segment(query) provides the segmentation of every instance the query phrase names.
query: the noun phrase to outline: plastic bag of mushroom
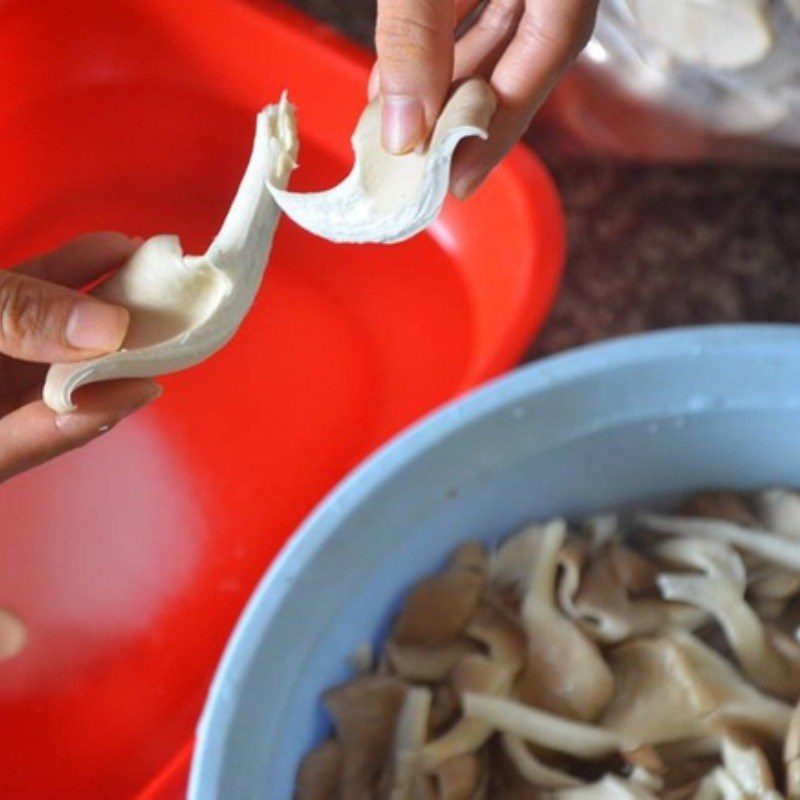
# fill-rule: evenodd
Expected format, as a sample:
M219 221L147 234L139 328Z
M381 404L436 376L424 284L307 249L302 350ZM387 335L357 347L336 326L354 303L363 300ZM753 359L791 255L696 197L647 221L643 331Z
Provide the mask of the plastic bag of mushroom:
M530 525L490 553L476 542L460 546L443 572L421 580L408 595L378 659L366 650L358 653L356 677L324 694L324 700L335 735L307 755L297 773L296 800L556 800L650 798L713 800L800 798L800 518L800 493L772 489L752 496L713 491L695 496L675 515L640 513L629 517L597 516L573 527L561 519Z

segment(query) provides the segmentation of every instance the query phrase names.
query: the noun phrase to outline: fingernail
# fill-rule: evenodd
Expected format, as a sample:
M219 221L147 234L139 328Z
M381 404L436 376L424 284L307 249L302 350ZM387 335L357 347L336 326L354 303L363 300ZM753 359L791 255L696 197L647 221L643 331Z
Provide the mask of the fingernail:
M383 95L382 100L382 138L384 148L389 152L396 155L404 154L413 149L423 136L424 124L424 112L421 102L415 97L404 95Z
M117 350L121 345L128 327L129 317L128 311L121 307L86 299L76 303L68 320L65 333L67 341L71 346L78 349L108 352Z
M479 187L484 177L483 173L468 173L460 176L454 180L451 189L452 194L458 199L462 201L468 199Z

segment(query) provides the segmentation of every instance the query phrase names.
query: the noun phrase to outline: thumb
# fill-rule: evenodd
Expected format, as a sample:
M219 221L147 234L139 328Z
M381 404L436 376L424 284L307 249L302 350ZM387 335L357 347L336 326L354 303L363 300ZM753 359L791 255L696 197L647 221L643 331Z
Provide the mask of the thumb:
M123 341L129 321L129 314L125 308L104 303L87 295L16 272L0 271L0 353L21 360L50 363L82 360L118 349Z
M455 34L455 0L378 0L376 39L382 108L382 136L385 149L394 154L409 152L426 139L439 113L452 77Z

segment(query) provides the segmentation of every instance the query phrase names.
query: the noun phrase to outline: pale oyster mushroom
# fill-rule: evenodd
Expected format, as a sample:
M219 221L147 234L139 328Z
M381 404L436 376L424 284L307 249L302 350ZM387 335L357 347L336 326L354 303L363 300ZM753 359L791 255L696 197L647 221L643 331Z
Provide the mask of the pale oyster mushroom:
M408 681L434 682L444 680L456 664L469 654L478 652L478 647L466 640L460 639L440 645L399 644L393 641L388 642L386 646L386 656L392 673Z
M400 680L382 676L369 676L356 679L326 692L324 696L324 702L333 720L337 739L342 749L342 767L340 791L343 800L362 800L366 792L371 791L378 781L391 752L398 718L404 705L408 689Z
M657 800L656 796L645 787L634 781L626 780L614 775L607 775L595 783L583 787L559 790L543 796L550 800Z
M460 637L475 612L481 597L485 583L485 575L455 562L445 572L419 581L407 596L395 626L393 636L395 642L400 645L411 644L438 646L452 642Z
M341 780L343 759L341 746L335 740L327 740L306 755L298 771L296 786L296 800L336 800Z
M561 608L597 641L607 644L618 643L635 635L647 634L674 625L691 628L697 627L707 619L707 613L692 606L649 599L631 600L625 583L638 582L642 579L649 581L653 567L649 564L634 563L634 552L620 545L612 543L594 557L585 570L576 589L570 568L563 569L559 593ZM618 571L618 565L629 568L629 574L621 576Z
M196 365L223 347L236 332L252 304L262 279L280 213L266 186L268 180L277 185L286 185L298 149L293 109L284 95L279 104L266 107L257 117L252 154L237 193L218 235L203 256L184 256L177 236L161 235L147 240L117 273L94 290L95 297L126 307L130 313L129 329L119 351L86 361L51 366L46 377L43 395L46 404L61 415L73 411L72 393L82 385L113 379L158 376Z
M787 796L790 800L800 800L800 703L799 701L792 714L787 734L784 742L783 755Z
M722 738L721 756L724 767L748 797L755 797L761 800L779 800L779 796L770 764L764 753L757 744L740 732L732 730L726 730Z
M528 639L527 660L518 685L518 692L524 701L543 709L578 719L592 720L602 711L613 691L613 677L597 647L573 622L563 615L556 603L556 575L558 568L558 555L566 534L566 525L562 519L547 524L541 533L541 545L534 564L529 585L522 604L521 617Z
M568 773L548 765L538 758L520 737L505 733L501 738L503 749L511 762L522 777L536 787L557 789L581 786L585 782Z
M506 540L490 557L489 570L489 579L490 583L502 586L509 586L524 592L527 587L542 544L542 536L545 526L538 523L534 523L527 526L517 533Z
M772 489L759 493L756 499L756 505L759 517L766 527L784 537L800 541L800 493L783 489Z
M662 636L638 639L613 648L608 657L614 674L615 692L600 722L604 729L617 736L626 751L642 746L701 739L714 733L713 725L738 724L780 741L788 726L790 708L777 700L762 694L745 682L725 659L685 631L676 630Z
M526 649L525 635L517 621L509 616L505 611L485 599L478 608L466 629L465 634L472 639L484 645L488 650L492 660L507 669L512 677L516 676L524 664Z
M460 84L445 104L425 150L401 155L388 154L381 145L381 112L379 98L369 104L361 116L351 140L355 156L354 168L342 183L327 191L306 193L287 192L284 184L270 183L273 197L286 214L303 228L317 235L335 242L399 242L416 234L432 222L440 211L448 189L451 162L456 146L465 137L487 138L489 122L496 108L496 100L487 83L480 79L471 79Z
M27 630L24 624L20 618L7 609L0 608L0 661L12 658L19 654L23 649L27 640Z
M617 753L622 740L616 733L600 726L575 721L531 707L516 701L484 694L468 693L464 697L464 709L467 717L483 722L491 727L547 749L586 759L597 759Z
M757 686L787 699L794 700L800 691L800 645L768 628L745 600L746 576L744 565L738 555L727 545L709 540L683 539L669 541L658 546L655 551L662 557L672 562L702 570L704 575L662 574L657 581L665 599L691 603L711 613L720 625L746 676Z
M683 506L680 513L687 516L697 516L726 521L747 527L758 527L759 521L747 503L738 495L730 491L705 491L693 495Z
M640 527L658 534L671 534L695 538L709 539L727 543L748 554L755 555L774 564L800 571L800 542L796 543L776 536L768 530L752 529L724 521L691 517L684 517L650 513L643 513L636 516L636 522Z
M672 55L686 61L715 68L738 69L757 63L765 58L772 45L773 35L766 0L683 0L627 0L632 12L644 32Z
M484 796L487 777L485 759L473 753L453 757L439 765L433 773L434 783L436 787L436 800L478 800Z
M388 795L390 800L417 800L424 795L426 778L422 770L421 752L426 739L432 698L428 688L415 687L409 689L397 722L393 750L390 785Z
M494 732L492 726L480 720L464 715L457 720L454 725L437 738L427 743L422 752L422 760L425 771L429 773L435 770L447 760L479 750ZM492 696L503 696L508 694L513 676L509 669L484 656L474 655L465 658L454 668L451 679L455 693L460 698L463 706L465 697L471 692L485 693Z

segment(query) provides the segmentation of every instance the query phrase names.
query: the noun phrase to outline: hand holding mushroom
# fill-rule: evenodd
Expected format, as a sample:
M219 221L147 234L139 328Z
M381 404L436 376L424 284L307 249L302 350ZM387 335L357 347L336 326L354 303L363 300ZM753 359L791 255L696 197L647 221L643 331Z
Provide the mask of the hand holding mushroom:
M88 388L82 392L79 412L67 416L56 413L41 400L42 386L48 362L55 361L72 363L116 350L125 336L129 318L126 309L81 294L76 290L119 267L136 250L137 242L119 233L98 233L82 236L53 251L31 259L9 270L0 270L0 458L0 481L87 442L113 427L121 419L155 399L161 391L157 383L147 379L112 382Z

